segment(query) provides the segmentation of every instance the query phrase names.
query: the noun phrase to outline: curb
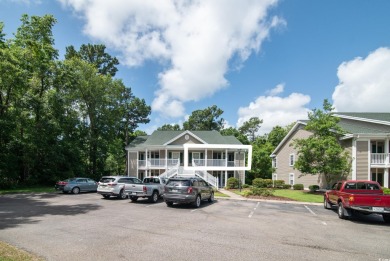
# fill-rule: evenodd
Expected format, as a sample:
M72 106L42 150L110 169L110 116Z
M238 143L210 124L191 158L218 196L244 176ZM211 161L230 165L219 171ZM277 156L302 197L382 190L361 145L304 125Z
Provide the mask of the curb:
M241 198L222 197L216 197L218 196L214 197L217 199L228 200L245 201L260 202L279 203L286 204L309 205L321 206L324 204L320 203L306 202L292 201L275 200L259 199Z

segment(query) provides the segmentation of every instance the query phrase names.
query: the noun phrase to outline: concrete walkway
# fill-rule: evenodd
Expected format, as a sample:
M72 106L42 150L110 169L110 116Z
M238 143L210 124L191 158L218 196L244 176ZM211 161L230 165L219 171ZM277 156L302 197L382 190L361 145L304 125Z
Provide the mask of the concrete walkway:
M242 196L224 189L220 188L219 187L218 191L230 197L220 197L216 196L215 198L220 199L232 200L251 201L269 202L276 203L294 204L307 205L316 205L320 206L323 204L321 203L303 202L295 201L275 200L248 198Z

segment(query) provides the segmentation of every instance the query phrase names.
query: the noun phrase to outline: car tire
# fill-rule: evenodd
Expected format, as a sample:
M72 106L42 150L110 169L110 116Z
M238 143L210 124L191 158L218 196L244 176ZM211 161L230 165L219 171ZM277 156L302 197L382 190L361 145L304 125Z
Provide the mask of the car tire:
M385 223L390 223L390 215L388 214L382 214L383 219Z
M110 195L108 195L104 194L103 197L103 198L108 199L110 198Z
M166 204L168 207L172 207L173 206L173 202L168 202L170 201L166 202Z
M71 192L73 193L71 194L79 194L80 192L80 188L76 187L74 187Z
M337 214L338 212L338 217L341 219L346 219L345 211L346 211L342 204L342 202L339 202L338 205Z
M130 200L133 202L136 202L138 199L138 197L136 196L130 196Z
M327 199L325 195L324 198L324 208L327 209L331 209L331 205Z
M157 191L153 191L152 195L149 199L150 202L152 203L156 203L158 200L159 196Z
M200 195L197 195L195 201L193 202L193 206L197 208L199 208L201 204L201 199Z
M209 203L212 203L214 200L214 193L212 192L209 199L208 200Z
M119 192L118 197L120 199L126 199L127 197L127 195L125 194L123 189Z

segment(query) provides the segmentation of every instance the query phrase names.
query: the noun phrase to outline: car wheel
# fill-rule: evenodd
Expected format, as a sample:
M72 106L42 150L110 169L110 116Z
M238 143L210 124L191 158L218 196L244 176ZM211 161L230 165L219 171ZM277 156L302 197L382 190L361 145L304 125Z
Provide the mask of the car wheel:
M72 193L75 194L79 194L80 190L78 187L74 187L72 190Z
M118 197L120 199L126 199L127 197L128 196L124 193L123 189L122 189L119 194Z
M159 200L158 199L159 196L157 191L154 191L152 195L149 199L150 202L155 203Z
M201 204L201 199L200 195L197 195L195 202L192 204L197 208L199 208Z
M343 208L342 202L339 202L337 211L338 213L338 217L341 219L346 219L346 216L344 210L345 212L344 206Z
M110 195L103 194L105 195L102 196L106 199L109 199L110 197Z
M136 202L138 199L138 197L134 196L130 196L130 200L133 202Z
M385 223L390 223L390 215L388 214L382 214L383 219Z
M173 206L173 202L166 202L166 205L169 207Z
M212 192L209 199L208 200L209 204L210 203L214 201L214 193Z
M331 209L331 205L325 196L324 197L324 208L327 209Z

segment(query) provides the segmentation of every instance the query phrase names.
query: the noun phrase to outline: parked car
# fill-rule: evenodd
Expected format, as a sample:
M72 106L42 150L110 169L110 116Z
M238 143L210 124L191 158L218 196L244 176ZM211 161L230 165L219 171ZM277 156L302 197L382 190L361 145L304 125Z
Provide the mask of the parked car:
M138 200L138 198L148 198L150 202L155 203L157 202L159 197L161 197L164 193L164 188L166 181L166 179L157 176L155 177L148 177L144 178L142 184L126 184L125 187L125 192L129 195L130 199L134 202Z
M374 181L358 180L348 180L346 181L340 181L335 184L334 185L331 190L326 191L324 198L324 209L330 209L333 205L337 206L337 212L340 219L345 219L351 216L355 212L360 212L364 214L381 214L386 223L390 223L390 195L384 195L383 191L379 183Z
M167 205L167 206L171 206L175 203L191 203L198 208L201 204L201 200L208 200L208 202L214 202L214 193L213 189L210 185L200 178L196 177L174 177L176 178L171 178L167 181L163 198Z
M75 178L70 178L63 181L58 181L55 185L55 189L63 192L64 193L68 193L70 192L74 194L77 194L81 192L96 192L97 190L98 185L96 181L89 178L77 177Z
M103 176L100 180L98 184L97 193L102 195L105 198L110 198L110 196L115 196L121 199L123 199L127 198L127 194L125 192L125 184L140 184L143 182L142 181L135 177L123 176Z

